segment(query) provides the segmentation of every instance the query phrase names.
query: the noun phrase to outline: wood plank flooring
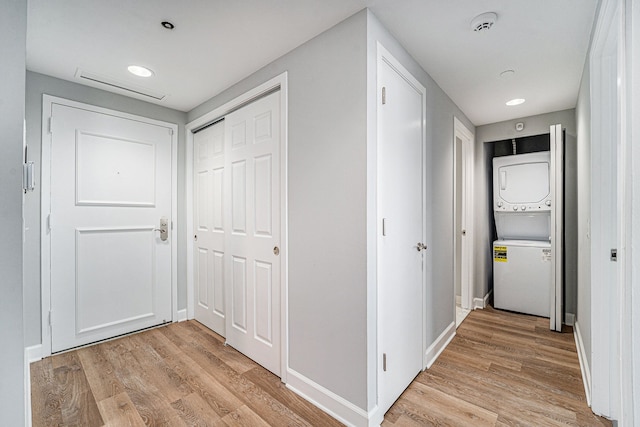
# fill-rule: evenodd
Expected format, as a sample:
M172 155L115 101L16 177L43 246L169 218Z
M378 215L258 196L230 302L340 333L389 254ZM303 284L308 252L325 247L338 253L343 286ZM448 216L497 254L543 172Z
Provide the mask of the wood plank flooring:
M611 422L593 414L587 405L572 330L566 326L562 333L550 332L548 319L500 311L487 307L487 309L472 311L457 329L455 337L429 370L421 372L385 416L382 427L440 426L612 426Z
M278 378L233 349L224 345L221 337L194 321L173 324L47 358L31 364L33 426L317 426L337 427L341 424L285 387ZM601 426L612 425L608 421L594 416L586 405L573 336L570 331L560 334L548 331L548 320L489 309L472 312L457 330L457 335L430 370L420 374L385 416L383 426Z

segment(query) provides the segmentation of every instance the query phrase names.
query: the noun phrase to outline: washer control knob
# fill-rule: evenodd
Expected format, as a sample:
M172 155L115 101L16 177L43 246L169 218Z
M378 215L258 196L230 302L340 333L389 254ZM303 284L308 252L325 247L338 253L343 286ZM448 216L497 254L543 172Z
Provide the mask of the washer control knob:
M521 210L523 211L526 210L526 206L521 206Z
M552 201L548 200L545 202L546 206L551 206L551 202Z
M517 206L513 206L513 210L516 211L518 210L518 207Z
M503 206L503 202L502 201L498 201L497 205L498 207L502 207Z

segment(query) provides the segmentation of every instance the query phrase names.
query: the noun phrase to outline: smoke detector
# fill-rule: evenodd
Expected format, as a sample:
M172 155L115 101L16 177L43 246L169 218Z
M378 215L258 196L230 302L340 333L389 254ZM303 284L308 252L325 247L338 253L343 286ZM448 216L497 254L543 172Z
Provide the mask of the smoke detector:
M492 28L497 20L497 14L492 12L486 12L475 17L471 22L471 29L476 32L486 31Z

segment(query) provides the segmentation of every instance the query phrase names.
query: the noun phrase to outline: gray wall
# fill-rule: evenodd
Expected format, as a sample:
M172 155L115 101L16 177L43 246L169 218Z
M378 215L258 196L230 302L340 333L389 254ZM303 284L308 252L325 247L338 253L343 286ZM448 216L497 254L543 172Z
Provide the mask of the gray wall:
M575 110L572 109L479 126L476 133L475 192L476 199L475 246L475 272L478 279L473 295L478 298L484 297L492 287L492 265L491 248L493 232L492 203L489 199L491 180L489 175L491 166L489 142L513 138L549 133L550 125L561 123L566 130L565 151L565 169L564 173L565 189L565 312L575 314L577 309L577 280L578 246L577 241L578 227L577 222L578 214L577 193L577 139ZM523 131L517 132L514 124L518 122L522 122L526 125Z
M2 55L0 67L0 153L0 230L2 236L0 242L0 340L2 347L0 354L0 425L9 426L24 426L25 405L24 392L24 334L23 330L22 239L22 177L25 74L26 36L27 4L26 0L8 0L3 2L0 18L0 51Z
M184 126L187 114L131 98L32 72L27 72L26 83L26 134L29 156L36 164L36 190L25 195L25 253L29 254L24 260L25 345L29 346L41 343L40 244L40 185L41 151L42 95L46 94L141 116L178 124L178 255L178 309L186 308L186 251L184 234L186 230L186 206L184 200L185 173Z
M589 57L586 59L576 107L576 120L578 133L577 154L578 176L578 234L577 238L578 248L578 262L577 311L576 321L583 343L588 364L590 370L591 364L591 244L590 233L591 211L591 116Z
M361 408L366 408L366 300L366 186L366 14L360 12L287 54L189 113L188 121L195 119L284 71L288 71L288 165L289 295L289 365L293 369Z

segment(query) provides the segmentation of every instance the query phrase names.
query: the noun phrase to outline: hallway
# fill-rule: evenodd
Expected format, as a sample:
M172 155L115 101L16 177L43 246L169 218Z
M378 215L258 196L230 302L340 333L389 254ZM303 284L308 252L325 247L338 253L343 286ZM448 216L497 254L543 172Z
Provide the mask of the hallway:
M385 416L384 427L441 425L462 426L557 426L611 426L609 421L593 415L586 402L572 328L564 325L562 333L550 332L548 319L496 310L489 306L485 309L472 311L457 329L456 336L430 369L419 374L414 381Z

